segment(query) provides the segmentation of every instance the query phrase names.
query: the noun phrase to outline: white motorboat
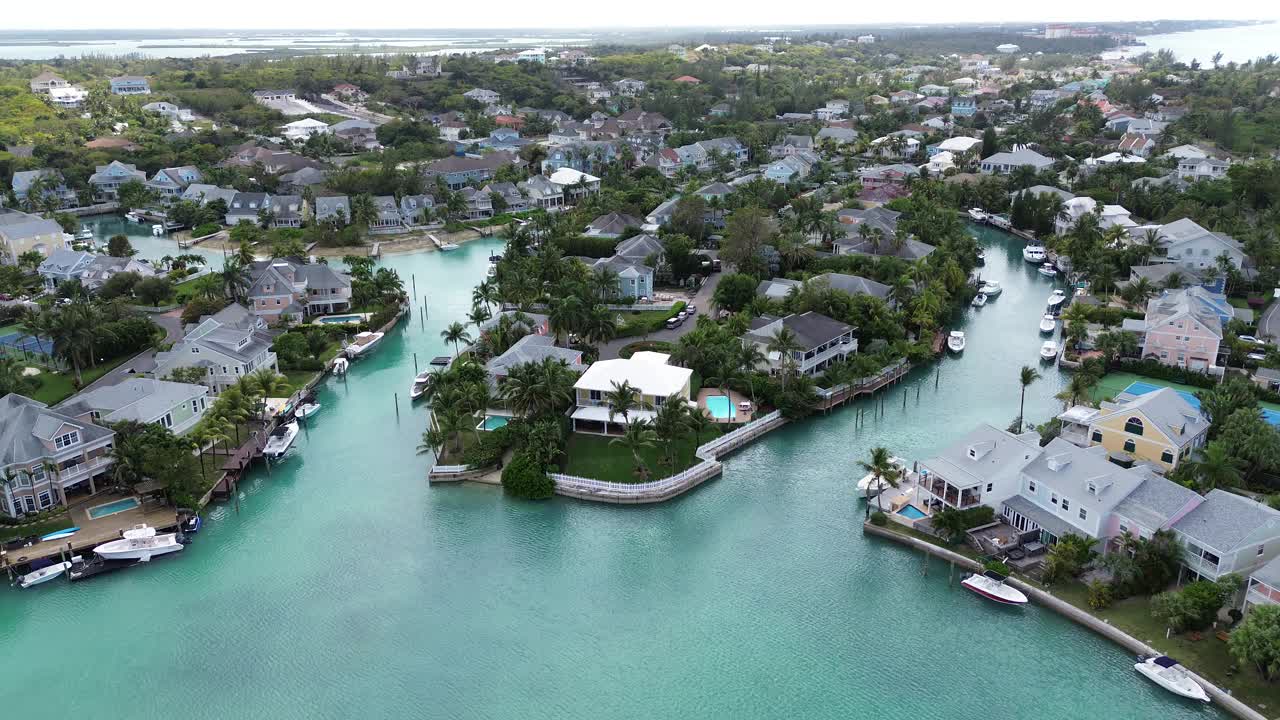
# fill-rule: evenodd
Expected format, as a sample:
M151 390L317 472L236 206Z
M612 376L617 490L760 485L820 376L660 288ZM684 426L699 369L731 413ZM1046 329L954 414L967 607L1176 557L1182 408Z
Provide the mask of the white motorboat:
M144 223L145 220L140 213L130 211L125 214L125 218L129 221L137 223Z
M1027 596L1020 591L1006 584L1007 577L993 571L988 570L981 574L970 574L963 579L961 583L964 587L981 596L998 603L1008 605L1025 605L1028 601Z
M893 486L881 477L877 482L874 473L869 473L858 481L856 485L858 497L864 499L874 498L887 489ZM904 473L907 469L907 461L897 457L890 457L890 464Z
M349 362L347 358L339 356L333 360L332 370L334 374L342 376L347 373Z
M123 531L121 534L124 539L143 539L155 537L157 533L155 528L144 523L137 524L130 528Z
M984 307L988 300L988 297L984 293L980 292L971 300L971 305L978 307Z
M1055 316L1060 315L1068 301L1068 297L1062 289L1055 289L1047 300L1046 312Z
M1172 658L1167 656L1157 656L1153 657L1140 657L1139 662L1134 665L1135 670L1165 689L1177 695L1207 703L1211 701L1203 687L1193 679L1185 668Z
M152 557L179 551L183 549L183 545L179 543L175 533L155 534L154 528L146 528L152 532L140 537L129 537L126 530L126 537L97 546L93 552L105 560L130 560L149 561Z
M277 459L285 454L296 438L299 428L297 421L291 421L276 428L269 437L263 449L263 453L267 458Z
M383 333L379 332L367 332L359 332L348 345L344 349L349 358L353 359L368 353L383 337Z
M986 295L990 299L1002 292L1002 288L999 282L994 280L984 282L980 289L981 293Z
M1057 358L1059 351L1059 347L1057 343L1053 341L1047 341L1041 346L1040 355L1043 361L1052 361Z
M1042 266L1037 269L1039 273L1047 277L1056 277L1058 273L1056 267L1050 262L1045 262Z
M459 245L449 242L445 242L440 245L439 248L442 251L449 251L458 249Z
M1004 214L988 214L986 221L996 227L1005 230L1009 230L1012 226L1009 217Z
M983 222L987 220L988 215L981 208L972 208L968 210L968 215L970 219L976 222Z
M322 407L320 403L303 403L294 411L294 415L299 418L305 419L317 413Z
M494 264L489 264L487 272L487 276L492 277L496 276L497 272L497 266Z
M1023 248L1022 254L1025 261L1032 263L1041 264L1046 260L1047 255L1044 246L1033 244L1029 244Z
M1039 325L1039 329L1041 333L1053 333L1057 328L1057 318L1053 315L1049 314L1045 314L1042 319Z
M71 567L72 562L63 561L44 567L21 576L17 580L17 584L20 588L24 589L50 581L62 576L64 572ZM75 556L72 561L80 561L81 557Z
M94 234L91 228L85 225L75 234L75 239L79 241L92 241L94 238Z
M410 395L410 400L417 400L425 394L431 375L434 374L432 370L424 370L415 377L411 386Z
M951 331L947 340L947 346L950 351L957 353L962 352L965 348L966 340L964 331Z

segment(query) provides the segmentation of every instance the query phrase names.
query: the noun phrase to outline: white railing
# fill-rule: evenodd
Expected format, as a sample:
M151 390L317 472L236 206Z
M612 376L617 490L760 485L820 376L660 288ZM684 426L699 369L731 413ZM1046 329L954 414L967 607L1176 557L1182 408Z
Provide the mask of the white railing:
M770 413L728 433L705 443L695 450L695 456L705 460L716 460L716 454L720 448L732 443L744 436L754 433L767 423L771 423L781 418L781 412L776 410Z
M92 470L111 464L112 460L111 456L107 455L102 455L92 459L58 471L57 476L64 486L68 481L73 480Z
M898 372L907 363L907 359L902 359L881 369L876 375L860 378L850 383L845 383L825 389L820 388L816 389L817 394L825 400L851 388L857 389L871 385Z
M463 464L465 465L434 465L430 470L431 474L456 474L470 471L473 467Z

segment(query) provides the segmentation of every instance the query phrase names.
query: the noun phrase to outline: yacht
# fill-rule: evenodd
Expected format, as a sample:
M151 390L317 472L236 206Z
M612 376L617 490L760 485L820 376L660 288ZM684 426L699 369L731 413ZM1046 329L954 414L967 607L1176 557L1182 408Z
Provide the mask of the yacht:
M1052 361L1056 359L1059 351L1059 347L1057 343L1051 340L1045 342L1042 346L1040 352L1041 359L1045 361Z
M131 211L125 214L125 218L129 221L137 223L144 223L145 219L140 213Z
M976 222L983 222L987 220L988 216L981 208L972 208L968 210L968 215L970 219Z
M429 369L421 372L414 378L410 391L410 396L411 400L417 400L425 394L431 376L435 373Z
M1025 605L1028 601L1027 596L1020 591L1006 584L1007 576L988 570L980 574L969 574L960 582L964 587L981 596L998 603L1008 605Z
M132 560L149 561L152 557L179 551L183 549L183 545L179 543L175 533L157 534L155 529L136 525L134 529L125 531L123 538L94 547L94 553L105 560Z
M980 292L971 300L971 305L977 307L981 307L986 305L988 298L984 293Z
M1165 689L1177 695L1207 703L1211 701L1204 689L1191 677L1189 672L1174 659L1167 656L1157 656L1153 657L1138 657L1139 662L1134 665L1135 670Z
M877 497L880 493L893 486L882 478L877 483L874 473L868 473L856 483L858 497L862 499L869 499ZM890 457L890 464L895 468L903 473L907 472L907 461L898 457Z
M1060 315L1068 301L1068 297L1064 291L1060 289L1055 289L1051 294L1047 302L1046 312L1055 316Z
M63 561L54 563L18 577L17 584L20 588L24 589L50 581L62 576L64 572L71 567L72 562ZM80 561L81 557L75 556L72 561Z
M1041 333L1053 333L1057 328L1057 318L1053 315L1049 314L1045 314L1042 319L1039 325L1039 329Z
M1004 214L989 214L987 217L987 222L996 227L1005 230L1009 230L1012 226L1009 217Z
M980 289L980 292L988 297L988 299L992 298L1002 292L1002 288L999 282L993 280L984 282Z
M950 351L957 353L962 352L965 348L966 340L964 331L951 331L947 340L947 346Z
M358 333L351 342L344 349L349 358L354 358L362 356L372 349L383 337L383 333L379 332L369 332L367 331Z
M263 449L264 456L273 459L277 459L284 455L294 442L299 430L299 426L296 420L284 424L276 428L269 437Z
M1037 269L1039 273L1047 277L1057 277L1058 272L1055 266L1050 262L1045 262L1042 266Z
M1029 244L1023 248L1022 253L1024 260L1028 262L1039 264L1043 263L1046 259L1047 255L1044 247L1037 244Z

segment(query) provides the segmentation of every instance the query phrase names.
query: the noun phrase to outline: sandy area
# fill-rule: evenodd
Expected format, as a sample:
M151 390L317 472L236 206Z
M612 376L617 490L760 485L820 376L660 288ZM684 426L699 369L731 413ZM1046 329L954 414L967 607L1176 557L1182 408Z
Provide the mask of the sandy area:
M383 236L371 236L367 244L358 246L332 247L314 247L310 253L318 256L335 257L350 255L367 256L376 242L383 255L438 251L427 235L435 235L441 242L460 244L483 237L477 230L466 230L454 233L448 233L441 231L423 231ZM214 250L234 250L237 246L230 241L229 237L224 234L200 243L197 247ZM492 234L497 234L506 229L503 225L491 228Z

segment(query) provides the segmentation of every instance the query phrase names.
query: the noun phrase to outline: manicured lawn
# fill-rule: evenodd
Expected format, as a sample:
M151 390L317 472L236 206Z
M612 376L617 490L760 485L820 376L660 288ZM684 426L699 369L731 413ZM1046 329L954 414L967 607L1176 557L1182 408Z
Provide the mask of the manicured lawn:
M1264 705L1270 715L1280 703L1280 686L1266 681L1251 667L1241 666L1232 674L1229 669L1237 666L1236 660L1230 655L1227 644L1216 637L1214 630L1204 631L1201 640L1193 640L1187 635L1173 635L1165 640L1166 625L1150 615L1149 598L1142 596L1127 598L1099 611L1088 608L1086 588L1077 581L1065 586L1055 586L1049 590L1054 595L1095 615L1164 653L1170 655L1248 704L1258 707Z
M302 370L291 370L282 372L291 387L292 391L296 392L306 385L317 373L316 371Z
M631 483L644 482L645 479L636 474L633 455L621 443L610 444L614 438L578 433L570 435L566 450L565 474L607 481ZM691 434L677 439L673 444L675 462L673 466L666 463L666 444L659 442L641 452L641 456L649 470L649 479L659 479L686 469L699 462L693 453L696 448L695 438ZM704 443L720 433L715 431L701 435L700 442Z
M196 282L200 277L188 279L174 285L174 303L185 305L192 295L194 291Z
M37 378L40 382L40 387L33 393L32 397L51 406L58 403L74 394L76 390L73 384L75 376L73 372L59 373L44 371ZM100 363L97 367L84 369L81 374L84 386L88 385L122 364L133 358L136 354L132 354Z
M1146 377L1127 372L1112 372L1103 377L1094 388L1092 393L1094 401L1113 397L1134 382L1141 382L1161 387L1168 387L1192 393L1203 391L1204 389L1160 379ZM1266 409L1280 411L1280 406L1274 403L1260 402L1260 406Z
M70 527L72 524L68 515L64 515L33 524L19 527L4 525L0 525L0 542L5 542L15 538L36 535L43 535Z

